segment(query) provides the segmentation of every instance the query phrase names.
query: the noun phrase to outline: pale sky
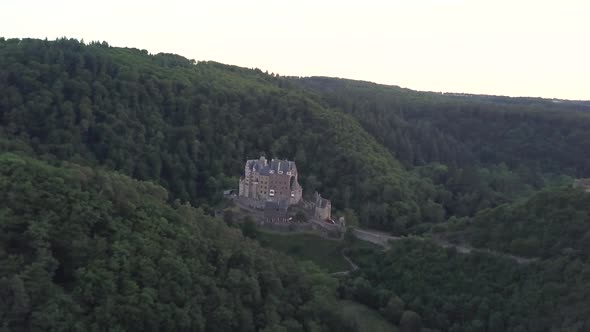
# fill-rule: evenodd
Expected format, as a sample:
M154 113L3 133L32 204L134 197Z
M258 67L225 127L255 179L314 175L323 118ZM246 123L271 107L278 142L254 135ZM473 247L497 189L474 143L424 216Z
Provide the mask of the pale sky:
M136 47L154 53L162 52L175 53L196 60L210 60L294 76L329 76L363 80L420 90L590 100L590 0L474 0L298 1L262 0L238 1L129 1L3 0L0 4L0 37L28 37L53 39L63 36L81 39L106 41L113 46Z

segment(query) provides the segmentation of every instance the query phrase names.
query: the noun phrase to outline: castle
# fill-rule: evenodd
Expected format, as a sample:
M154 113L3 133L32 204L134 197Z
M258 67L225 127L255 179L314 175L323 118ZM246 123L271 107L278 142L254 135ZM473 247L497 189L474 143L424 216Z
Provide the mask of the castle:
M285 223L292 220L289 216L289 206L296 205L307 210L307 214L312 220L336 225L331 215L331 201L324 198L316 191L313 202L303 202L302 197L302 188L298 181L298 174L295 162L287 160L273 159L269 162L263 155L259 159L247 160L244 169L244 173L239 182L239 198L242 204L263 211L263 221L271 223ZM337 225L344 225L343 221Z
M294 161L272 159L269 163L263 155L259 159L247 160L245 167L244 176L240 178L239 187L239 196L261 204L262 205L268 202L277 202L284 206L296 204L300 202L302 197L302 188L298 181L298 175L296 166Z

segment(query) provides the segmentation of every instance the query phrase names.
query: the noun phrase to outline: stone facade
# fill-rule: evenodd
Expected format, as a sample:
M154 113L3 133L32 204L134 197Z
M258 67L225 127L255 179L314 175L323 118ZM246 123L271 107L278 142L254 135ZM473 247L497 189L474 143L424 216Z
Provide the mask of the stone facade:
M586 178L582 179L578 179L574 180L573 187L576 188L580 188L586 192L586 193L590 193L590 178Z
M239 182L238 199L241 205L262 211L259 221L261 225L282 225L300 224L292 222L293 218L289 217L290 206L302 203L299 208L304 210L309 222L305 224L312 225L312 229L317 229L328 234L341 234L345 221L333 221L331 214L331 204L330 200L323 198L317 191L314 195L314 200L310 202L302 201L302 188L298 181L298 172L294 161L274 159L269 161L263 156L258 159L247 160L244 169L244 173ZM295 213L291 210L291 216Z
M331 201L321 197L321 196L317 191L314 196L315 200L314 215L316 219L322 221L331 220Z
M294 161L273 159L269 162L264 156L258 159L248 160L245 165L244 176L240 179L239 186L239 196L243 198L247 198L253 201L264 202L270 201L275 202L285 202L289 205L296 204L300 202L302 195L302 188L298 181L298 175L296 166Z
M287 215L288 207L288 203L285 201L266 201L264 208L264 217L265 221L273 223L288 222L288 213Z

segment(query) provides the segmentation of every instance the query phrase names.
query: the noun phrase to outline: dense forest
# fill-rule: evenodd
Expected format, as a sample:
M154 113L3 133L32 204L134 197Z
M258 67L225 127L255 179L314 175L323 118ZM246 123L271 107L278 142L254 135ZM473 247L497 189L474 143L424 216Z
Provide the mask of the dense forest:
M467 255L458 253L455 249L443 249L430 241L409 240L395 242L388 252L360 250L351 252L352 257L362 268L341 286L340 291L345 297L354 299L379 310L393 322L402 325L423 326L440 331L538 332L547 331L586 331L590 326L590 306L588 300L590 293L590 262L559 256L537 263L519 265L508 259L481 253ZM409 322L402 322L405 316L412 318Z
M560 254L566 254L586 260L590 259L590 196L582 190L567 189L547 190L538 193L529 199L513 204L506 204L493 209L487 209L479 212L471 223L464 224L466 240L477 247L485 247L522 256L533 257L553 257ZM461 234L457 229L453 232L455 237L459 238Z
M347 89L329 80L344 100L329 95L320 100L315 94L323 85L310 92L300 90L289 80L255 71L212 63L195 63L179 56L164 54L150 56L139 50L112 48L101 42L86 46L76 41L62 40L56 42L7 40L2 43L2 67L0 105L3 110L1 139L6 149L28 150L45 159L71 160L83 164L102 165L138 179L156 181L172 192L173 197L199 205L217 203L222 189L234 187L245 157L255 157L261 152L295 159L300 167L306 192L321 190L340 209L353 209L364 225L403 234L416 229L418 223L443 221L450 216L473 216L479 209L497 206L560 179L559 175L583 174L588 158L582 153L590 143L584 132L590 121L580 110L571 115L571 128L558 129L561 122L552 121L550 110L529 121L516 121L513 116L532 112L489 109L463 101L465 110L438 100L441 96L411 92L388 94L389 88L351 84L356 89ZM536 154L509 150L537 143ZM486 148L505 155L486 163ZM550 165L557 162L562 170L556 174ZM490 128L490 121L506 128ZM510 140L506 132L520 133ZM398 96L403 102L400 106L394 103ZM413 173L406 169L418 165ZM470 108L484 108L475 113Z
M398 242L386 253L353 253L353 259L363 265L357 277L348 279L340 289L344 296L372 306L400 326L403 313L410 316L413 325L443 331L584 331L590 329L588 296L590 263L590 195L571 188L572 178L588 176L590 172L590 125L590 105L586 102L553 101L544 99L428 93L364 82L320 77L289 79L292 83L316 95L316 99L324 106L353 116L369 133L406 167L423 179L427 179L438 188L429 198L444 208L448 222L431 227L425 224L417 229L428 229L456 243L536 259L538 263L519 265L498 255L462 255L452 250L444 250L428 242ZM440 220L432 217L422 223Z
M381 143L394 153L396 157L406 165L422 165L433 162L459 167L506 164L512 169L523 167L534 173L550 173L586 176L590 173L590 158L584 152L590 150L590 106L586 103L555 103L544 99L449 95L419 92L391 86L385 86L367 82L315 77L292 80L297 84L317 93L324 104L353 116Z
M374 309L403 331L584 331L589 329L590 241L590 195L571 188L572 178L590 176L590 105L585 102L421 92L364 82L327 78L293 78L211 62L198 62L172 54L150 54L144 50L110 47L106 42L85 43L73 40L0 39L0 330L118 330L287 331L356 330L338 311L338 299L357 301ZM506 257L478 252L467 256L424 239L397 241L390 250L356 249L347 253L362 268L339 282L311 264L303 264L262 246L238 230L211 216L222 201L222 190L236 187L245 160L261 155L296 160L306 197L317 190L332 200L335 215L345 215L365 227L383 230L397 235L442 236L447 240L487 250L533 258L533 264L517 264Z
M494 207L530 193L551 184L572 183L567 177L581 177L590 175L590 156L586 153L590 148L590 105L586 102L558 102L536 98L516 98L418 92L393 86L385 86L367 82L318 77L297 79L291 78L292 82L318 95L317 99L325 106L353 116L378 142L384 146L401 162L408 167L418 167L423 175L445 189L435 202L444 206L447 216L472 216L482 208Z
M0 327L7 331L132 331L181 331L192 330L215 331L242 331L322 330L349 329L336 317L334 285L312 276L320 271L306 270L285 256L263 249L253 241L244 239L238 231L227 227L187 204L166 205L167 191L160 186L131 179L125 176L71 164L63 164L59 167L11 154L0 154Z
M190 60L167 54L152 56L139 50L112 48L102 42L85 45L73 40L50 42L35 40L0 40L0 75L1 143L5 150L27 151L46 160L68 160L85 165L103 166L142 180L156 181L171 192L171 198L201 206L218 202L223 189L235 187L246 158L256 158L261 151L276 157L290 157L298 163L306 192L310 194L319 189L341 209L350 208L357 212L365 224L391 230L391 220L397 220L405 226L420 223L422 213L439 215L442 208L435 204L424 204L435 187L410 174L352 118L324 108L304 93L296 89L283 88L281 79L260 72L212 63L193 64Z

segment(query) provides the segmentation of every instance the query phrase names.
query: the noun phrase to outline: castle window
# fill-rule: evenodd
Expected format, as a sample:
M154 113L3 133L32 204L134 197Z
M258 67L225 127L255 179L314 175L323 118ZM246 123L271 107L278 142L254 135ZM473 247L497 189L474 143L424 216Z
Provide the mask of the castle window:
M283 171L279 170L278 173L279 174L283 174Z
M292 173L293 172L289 171L285 174L290 175L292 175Z

